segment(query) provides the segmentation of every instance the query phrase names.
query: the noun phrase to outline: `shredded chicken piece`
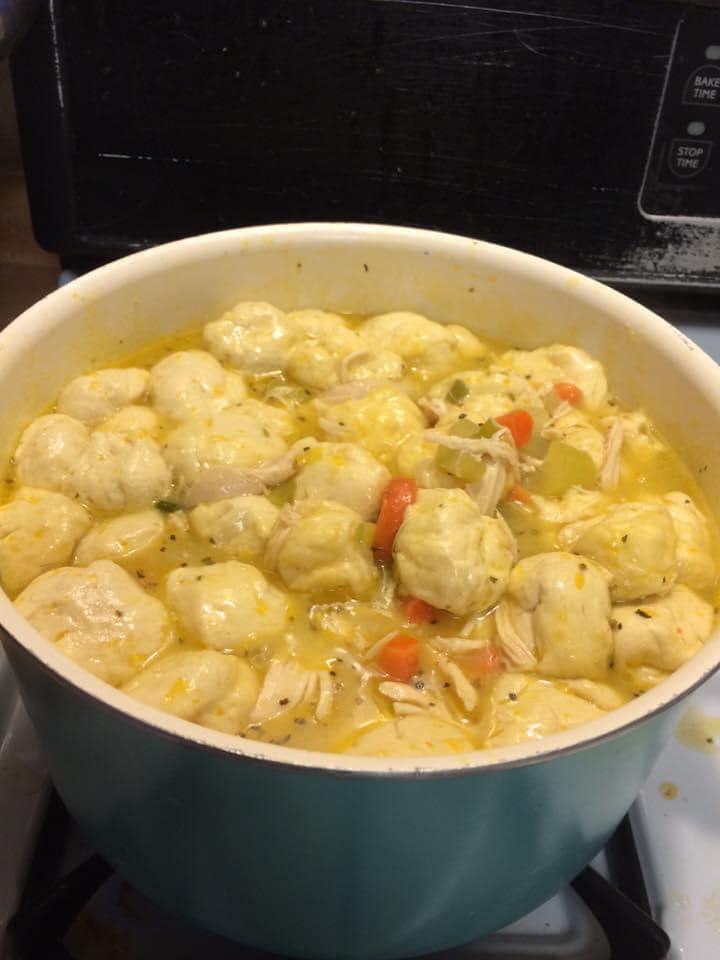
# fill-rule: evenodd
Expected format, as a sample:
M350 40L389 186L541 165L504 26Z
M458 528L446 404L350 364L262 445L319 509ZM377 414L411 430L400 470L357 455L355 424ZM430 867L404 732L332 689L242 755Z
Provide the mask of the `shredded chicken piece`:
M377 691L392 701L394 713L398 715L431 712L432 716L452 721L452 716L444 701L441 691L428 682L420 689L413 685L394 681L386 680L379 683Z
M477 705L478 699L477 692L458 665L449 660L447 657L439 656L437 658L438 666L449 679L456 694L468 712L474 710Z
M360 679L361 688L373 675L352 653L345 648L341 647L337 647L334 652L334 656L343 662L348 664L352 668Z
M299 454L316 445L318 441L312 436L302 438L291 445L284 454L272 461L257 468L250 472L255 474L261 479L263 483L270 487L276 486L290 478L296 472L296 461Z
M400 702L395 702L393 705L393 709L396 714L401 716L414 715L424 715L426 711L427 707L422 707L415 704Z
M250 717L251 723L262 723L303 703L317 700L315 714L318 720L325 719L331 711L333 698L332 685L329 674L324 671L311 671L294 662L273 661L267 673L261 690Z
M622 444L624 439L624 427L621 418L615 417L605 438L604 457L599 476L599 484L601 489L605 490L615 488L619 482Z
M373 378L355 381L345 382L336 385L321 393L317 398L321 402L328 405L334 405L350 400L357 400L363 398L374 389L380 386L388 385L389 381L382 379Z
M516 473L519 467L519 459L517 451L514 445L505 441L504 437L510 437L510 432L503 428L490 438L472 438L456 437L434 429L424 431L424 438L443 447L455 450L459 450L479 459L485 458L504 464L512 473Z
M541 432L542 436L548 438L555 436L553 429L556 422L573 410L568 401L562 400L546 422ZM549 385L542 393L547 393L553 390L553 385Z
M449 637L439 636L432 639L431 643L436 648L451 654L463 654L477 651L486 647L488 643L482 639L469 639L462 637Z
M514 626L506 605L501 602L496 611L495 620L500 647L512 666L520 670L530 670L535 668L537 661L535 654L517 632Z
M519 458L520 471L525 474L532 473L536 471L542 464L543 460L539 458L533 457L528 454L521 454Z
M315 712L316 719L321 721L327 718L332 709L333 701L333 696L332 681L330 675L326 672L322 671L318 673L319 689L319 694Z
M268 487L276 486L290 478L296 472L296 460L300 453L317 444L315 437L306 437L297 441L280 456L274 460L255 468L249 469L236 468L228 465L208 468L183 496L185 506L192 507L205 502L211 502L236 496L265 493Z
M191 486L183 498L185 506L193 507L201 503L211 502L236 496L265 494L267 488L263 481L251 471L235 468L231 466L217 466L206 469L198 480Z
M484 645L490 641L495 632L494 625L494 613L495 607L476 613L469 617L461 629L460 634L460 638L468 638L474 635L479 628L482 628L482 634L478 636L478 640Z
M397 635L397 630L395 629L386 634L373 644L368 650L364 652L364 658L367 660L372 660L374 658L390 639Z
M397 585L394 577L387 567L383 567L381 571L381 579L379 587L371 603L374 608L381 610L387 610L392 605L396 593Z
M483 475L479 480L467 485L466 490L478 506L482 513L486 515L493 515L507 485L508 475L506 467L502 464L497 462L490 462L487 466Z
M252 722L265 722L285 710L295 707L304 701L316 684L315 674L293 662L273 661L268 670L261 690L250 718Z
M379 692L393 701L407 703L412 703L422 707L427 707L429 700L428 694L425 689L419 690L414 686L396 681L384 681L379 684L378 688Z

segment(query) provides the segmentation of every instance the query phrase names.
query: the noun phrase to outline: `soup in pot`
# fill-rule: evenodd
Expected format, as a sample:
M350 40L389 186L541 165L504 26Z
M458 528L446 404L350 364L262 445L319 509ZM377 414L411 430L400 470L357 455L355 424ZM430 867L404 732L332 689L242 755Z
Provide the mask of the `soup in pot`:
M602 364L577 347L557 343L528 351L481 340L465 328L404 311L363 318L310 309L286 313L267 303L245 301L197 332L152 345L140 356L78 377L65 386L52 409L25 428L11 462L0 512L0 574L5 589L30 623L76 663L145 704L225 733L307 749L382 756L456 753L532 740L591 720L651 688L695 654L714 628L718 537L693 476L642 409L626 409L609 390Z

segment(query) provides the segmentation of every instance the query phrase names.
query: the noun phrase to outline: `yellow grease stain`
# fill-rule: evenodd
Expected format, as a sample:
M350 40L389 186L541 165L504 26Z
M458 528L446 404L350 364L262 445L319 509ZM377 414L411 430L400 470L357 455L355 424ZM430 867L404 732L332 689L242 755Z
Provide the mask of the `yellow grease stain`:
M704 898L702 906L701 915L703 920L712 927L715 932L720 932L720 894L716 893L712 893Z
M720 753L720 717L707 715L692 707L686 710L679 722L674 734L677 740L686 747L702 753L711 754Z
M659 791L664 798L668 800L673 800L677 798L679 792L677 785L669 781L663 781L659 786Z

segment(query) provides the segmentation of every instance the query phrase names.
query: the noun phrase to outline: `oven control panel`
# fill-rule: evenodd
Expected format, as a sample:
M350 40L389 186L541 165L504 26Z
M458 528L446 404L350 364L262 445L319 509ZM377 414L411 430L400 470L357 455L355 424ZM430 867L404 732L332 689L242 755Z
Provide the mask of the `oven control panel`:
M640 212L653 219L695 220L720 218L720 9L693 7L688 9L678 26L639 200Z

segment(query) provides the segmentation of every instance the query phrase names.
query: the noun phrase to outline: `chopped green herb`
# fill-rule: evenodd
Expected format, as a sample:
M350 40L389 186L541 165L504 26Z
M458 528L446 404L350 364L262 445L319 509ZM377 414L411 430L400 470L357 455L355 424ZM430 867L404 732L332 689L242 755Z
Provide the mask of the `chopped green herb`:
M446 400L451 403L456 404L460 404L467 396L469 392L469 389L466 383L462 380L456 378L451 385L446 395Z
M163 512L170 513L175 512L182 509L182 505L173 501L162 499L153 500L153 506L157 509Z

